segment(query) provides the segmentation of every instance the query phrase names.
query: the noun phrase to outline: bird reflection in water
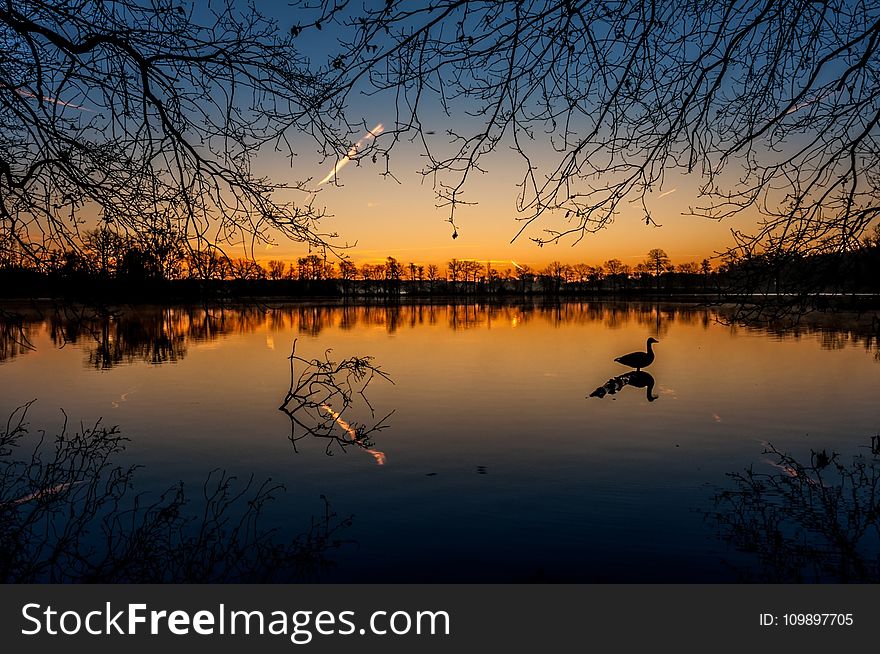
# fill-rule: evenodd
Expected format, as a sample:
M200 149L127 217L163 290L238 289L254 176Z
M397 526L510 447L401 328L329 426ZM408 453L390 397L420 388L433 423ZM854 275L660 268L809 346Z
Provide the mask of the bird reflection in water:
M652 402L660 398L653 394L655 383L654 377L651 374L644 371L639 370L637 371L631 371L610 379L591 393L589 397L595 397L602 398L608 395L614 395L627 386L631 386L635 388L645 388L647 401Z
M615 358L614 361L636 369L610 379L591 393L589 397L597 397L602 398L608 395L614 395L627 386L646 389L646 398L648 402L652 402L660 398L652 393L655 383L654 377L641 369L651 365L656 357L651 345L660 342L651 337L647 339L645 352L637 351Z

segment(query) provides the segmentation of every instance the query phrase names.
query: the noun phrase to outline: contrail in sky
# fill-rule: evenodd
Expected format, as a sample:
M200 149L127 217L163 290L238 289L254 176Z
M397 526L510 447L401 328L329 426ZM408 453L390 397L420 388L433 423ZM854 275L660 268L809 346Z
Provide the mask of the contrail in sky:
M340 170L351 161L369 140L373 139L379 135L384 131L384 126L380 123L370 130L355 144L349 149L345 156L338 160L333 169L317 184L320 186L328 182L335 177L336 177Z
M91 109L75 104L63 101L59 99L48 96L43 96L42 99L57 105L67 107L92 113L95 112ZM21 89L15 89L15 91L20 97L31 98L37 98L37 96L31 92Z
M656 198L659 199L667 196L677 191L677 188L674 188L661 194Z

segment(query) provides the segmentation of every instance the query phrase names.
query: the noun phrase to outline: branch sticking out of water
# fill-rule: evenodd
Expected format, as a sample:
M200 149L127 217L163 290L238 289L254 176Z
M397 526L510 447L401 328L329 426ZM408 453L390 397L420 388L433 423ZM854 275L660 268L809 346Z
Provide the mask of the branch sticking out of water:
M294 340L290 360L290 385L279 409L289 417L291 422L290 439L295 448L298 441L307 436L324 439L326 443L326 453L331 456L337 447L343 451L352 445L371 454L379 465L383 465L386 459L385 454L375 449L373 435L389 426L387 422L394 410L377 420L374 408L367 398L366 391L371 382L378 378L393 384L391 378L374 363L373 357L352 357L339 361L331 360L331 350L325 351L323 359L306 359L296 355L296 340ZM357 397L361 400L369 412L370 421L365 423L348 418L348 413L354 413ZM297 377L295 370L297 363L302 366L302 370Z

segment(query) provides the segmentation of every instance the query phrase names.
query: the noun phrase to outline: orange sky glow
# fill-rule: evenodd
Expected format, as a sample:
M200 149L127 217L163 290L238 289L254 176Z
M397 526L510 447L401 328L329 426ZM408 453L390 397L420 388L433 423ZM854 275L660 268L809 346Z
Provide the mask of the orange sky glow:
M671 175L665 185L648 196L648 205L658 226L646 226L640 204L628 202L610 226L575 243L573 237L541 248L529 239L548 226L560 227L559 218L542 218L511 243L521 224L516 218L516 169L503 169L473 178L466 190L465 200L477 204L460 207L456 215L459 237L452 240L447 209L436 207L437 201L429 182L423 181L410 162L393 167L397 180L379 175L383 165L363 159L343 168L338 164L315 165L314 178L321 180L314 204L325 207L330 215L322 222L322 230L337 232L342 240L354 245L343 252L357 264L382 262L390 255L402 263L445 265L450 259L489 261L498 269L514 268L512 260L539 270L552 261L597 265L613 257L633 266L643 261L651 248L663 248L675 264L709 258L732 245L731 228L746 229L755 222L744 216L722 222L687 214L690 208L700 204L696 193L699 178ZM254 253L261 263L273 259L291 261L310 253L305 245L280 241ZM275 177L292 176L295 171L274 168Z

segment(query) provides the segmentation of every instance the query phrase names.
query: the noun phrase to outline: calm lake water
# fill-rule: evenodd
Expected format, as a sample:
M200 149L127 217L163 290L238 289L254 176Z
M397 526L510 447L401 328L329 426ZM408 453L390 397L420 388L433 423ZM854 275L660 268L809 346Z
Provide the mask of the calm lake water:
M0 342L0 416L35 398L27 416L31 426L55 433L66 412L73 424L102 418L131 440L120 461L138 465L137 492L157 493L179 480L197 490L211 469L282 482L288 490L267 508L262 519L286 538L300 533L328 499L336 513L353 521L337 534L345 542L328 556L333 564L318 576L325 581L721 581L795 578L798 567L830 580L840 563L826 544L822 521L847 520L845 505L809 517L810 493L833 490L857 455L872 463L871 438L879 429L877 344L840 325L790 331L730 326L717 310L673 305L575 303L558 305L279 306L239 309L167 307L127 309L110 318L45 311L23 321L24 347L8 329ZM291 416L279 409L291 383L289 354L296 338L296 354L304 359L369 357L392 381L375 377L361 397L357 383L347 409L338 398ZM613 358L644 347L647 337L659 339L650 375L601 398L589 395L612 378L628 371ZM779 485L807 478L788 498L784 489L756 504L732 474L750 469ZM794 553L768 552L775 534L814 546L813 560L786 567ZM863 560L875 566L879 553L876 529L852 536ZM368 428L392 413L362 444L342 445L361 424ZM800 470L765 453L769 444L804 464ZM761 510L774 505L771 528ZM748 541L766 537L768 543L751 549ZM330 430L339 440L308 431ZM837 457L826 468L821 453ZM295 376L309 369L296 361Z

